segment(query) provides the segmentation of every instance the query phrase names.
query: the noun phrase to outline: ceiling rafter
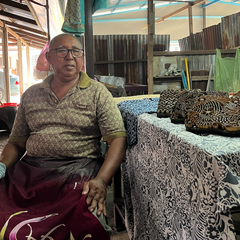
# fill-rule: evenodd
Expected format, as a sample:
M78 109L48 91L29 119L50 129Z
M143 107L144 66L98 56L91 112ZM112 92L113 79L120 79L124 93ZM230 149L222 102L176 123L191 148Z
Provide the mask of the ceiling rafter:
M111 12L114 12L116 10L117 6L119 6L122 1L123 0L118 0L118 1L115 6L115 8L113 8Z
M33 47L36 48L41 49L46 45L37 41L29 41L28 44L29 47ZM14 43L18 42L17 41L16 38L11 35L10 34L8 39L10 39L8 40Z
M19 3L19 0L0 0L0 27L6 27L9 34L9 42L12 41L16 42L17 39L20 39L23 45L39 48L43 48L48 40L48 34L43 29L40 23L37 15L31 4L29 4L28 0L22 1L24 2Z
M16 19L21 21L29 23L35 25L37 25L35 20L24 17L17 15L7 12L6 12L2 10L0 10L0 17L3 16L10 18Z
M2 5L0 2L0 10L6 11L6 10ZM15 22L15 20L11 18L8 19L12 22Z
M211 5L220 1L221 0L214 0L211 2L203 5L202 8L205 8Z
M48 39L44 37L42 37L38 35L24 31L16 29L14 29L15 32L21 36L22 34L24 36L25 34L26 39L28 37L32 37L46 42Z
M12 27L17 28L23 30L21 29L27 30L27 31L36 33L42 36L46 36L47 38L47 33L39 30L28 27L21 25L13 23L6 21L5 20L5 24Z
M20 3L8 0L0 0L0 3L8 6L20 9L25 11L30 12L30 11L27 5L21 4Z
M155 24L163 22L165 19L169 18L178 14L181 12L182 12L188 9L189 5L188 4L184 6L173 12L155 20ZM193 2L192 5L193 6L195 6L205 1L206 0L197 0ZM144 25L142 29L146 29L148 26L149 25Z
M23 44L27 46L29 45L23 40L25 39L23 39L10 28L4 24L4 22L0 20L0 25L1 27L5 27L9 33L15 37L15 38L20 39Z
M36 23L41 30L44 31L44 30L41 25L38 17L36 12L32 6L29 2L28 0L26 2L27 6L32 14L36 22Z

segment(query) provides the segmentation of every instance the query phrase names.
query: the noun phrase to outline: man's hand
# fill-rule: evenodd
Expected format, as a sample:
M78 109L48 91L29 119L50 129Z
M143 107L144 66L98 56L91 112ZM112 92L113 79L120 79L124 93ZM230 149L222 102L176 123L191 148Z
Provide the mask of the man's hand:
M87 182L84 185L82 194L88 194L86 201L89 206L89 211L92 212L93 212L96 207L98 207L97 213L98 217L103 211L103 213L106 217L106 203L107 185L102 178L95 178L94 179Z

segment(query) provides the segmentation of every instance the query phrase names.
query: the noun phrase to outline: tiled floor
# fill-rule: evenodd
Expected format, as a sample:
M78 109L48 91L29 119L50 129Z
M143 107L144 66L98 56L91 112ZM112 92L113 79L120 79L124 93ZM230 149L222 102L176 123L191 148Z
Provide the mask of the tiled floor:
M109 225L113 228L114 227L113 210L113 192L111 186L108 190L107 201L107 211L108 221ZM129 240L129 239L128 235L126 231L118 232L117 232L113 230L113 234L112 235L111 240ZM7 140L9 136L10 132L4 131L0 131L0 153L1 153L3 148L7 142Z

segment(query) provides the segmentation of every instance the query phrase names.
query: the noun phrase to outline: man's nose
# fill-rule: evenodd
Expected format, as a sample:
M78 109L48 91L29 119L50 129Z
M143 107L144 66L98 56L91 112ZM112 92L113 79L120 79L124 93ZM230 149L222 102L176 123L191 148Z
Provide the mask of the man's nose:
M74 59L72 58L74 58L72 52L71 48L70 50L69 48L68 51L66 58Z

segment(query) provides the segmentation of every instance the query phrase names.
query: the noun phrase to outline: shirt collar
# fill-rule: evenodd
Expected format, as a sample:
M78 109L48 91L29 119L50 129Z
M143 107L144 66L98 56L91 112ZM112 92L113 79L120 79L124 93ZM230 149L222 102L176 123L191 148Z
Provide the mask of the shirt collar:
M85 72L81 71L79 74L79 85L77 85L81 88L86 88L90 86L91 84L91 78L89 78L87 74ZM40 85L39 88L45 88L50 86L50 82L53 80L54 74L49 75Z

